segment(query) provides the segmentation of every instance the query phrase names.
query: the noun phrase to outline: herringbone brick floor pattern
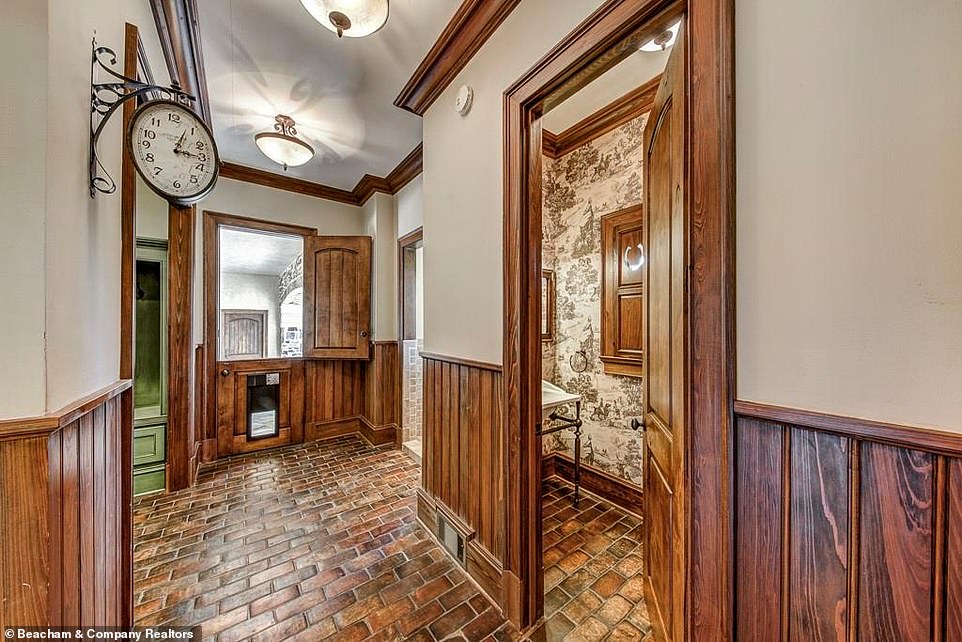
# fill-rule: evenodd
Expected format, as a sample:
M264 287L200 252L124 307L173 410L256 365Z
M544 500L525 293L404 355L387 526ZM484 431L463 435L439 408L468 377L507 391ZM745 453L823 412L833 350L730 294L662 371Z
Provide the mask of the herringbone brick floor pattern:
M136 621L138 625L198 626L204 640L471 640L517 640L520 636L415 521L418 466L401 452L374 448L354 436L233 458L204 469L195 487L174 494L137 499L134 508ZM618 581L604 578L613 573L625 578L641 565L637 545L627 544L639 531L637 519L592 498L583 500L579 511L571 512L569 490L562 482L550 480L545 484L547 622L531 637L542 640L640 639L631 636L646 631L634 577L608 592ZM573 568L579 552L590 556L583 569ZM622 598L605 610L612 597ZM621 599L632 604L626 611Z

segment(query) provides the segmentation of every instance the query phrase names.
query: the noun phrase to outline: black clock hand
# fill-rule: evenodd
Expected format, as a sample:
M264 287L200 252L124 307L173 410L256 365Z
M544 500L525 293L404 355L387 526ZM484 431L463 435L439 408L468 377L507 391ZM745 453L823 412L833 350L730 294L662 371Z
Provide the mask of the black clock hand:
M177 153L181 151L182 147L181 147L186 135L186 130L185 130L180 137L175 145L174 151Z

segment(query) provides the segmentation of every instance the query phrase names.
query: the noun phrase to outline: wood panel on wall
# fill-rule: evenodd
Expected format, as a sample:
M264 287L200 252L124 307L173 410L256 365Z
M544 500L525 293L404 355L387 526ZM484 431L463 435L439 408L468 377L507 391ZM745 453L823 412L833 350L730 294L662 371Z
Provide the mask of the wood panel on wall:
M363 431L367 440L376 445L393 443L400 447L401 443L400 418L400 347L397 341L381 341L373 343L371 350L372 359L365 364L365 406Z
M467 533L467 571L497 603L502 604L502 571L504 556L504 507L502 409L502 377L499 366L454 359L437 355L424 355L424 405L422 443L422 471L419 507L419 517L432 532L436 532L435 513L438 509L455 519L460 529Z
M962 490L962 435L881 424L738 401L735 444L736 500L736 631L738 640L848 640L861 642L943 640L958 640L962 597L958 560L952 560L962 540L962 503L954 491Z
M130 528L130 486L123 481L132 478L132 463L125 453L123 432L130 426L123 418L132 410L129 381L121 381L59 412L39 418L0 422L0 551L0 626L77 626L82 625L130 626Z

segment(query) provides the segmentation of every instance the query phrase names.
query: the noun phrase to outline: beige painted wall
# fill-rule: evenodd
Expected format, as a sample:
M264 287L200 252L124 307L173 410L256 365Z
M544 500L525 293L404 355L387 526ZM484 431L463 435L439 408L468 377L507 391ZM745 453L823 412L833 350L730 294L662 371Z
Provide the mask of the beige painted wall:
M4 366L0 371L0 418L39 414L45 410L44 316L45 308L44 222L46 203L46 124L42 116L47 110L46 74L47 70L47 4L36 0L9 0L0 5L0 131L4 141L0 149L0 190L4 195L4 206L0 208L0 332L0 360Z
M520 4L424 116L424 143L423 208L425 256L425 351L498 363L502 362L502 131L503 91L579 23L601 4L600 0L528 0ZM464 83L474 86L474 106L466 118L456 114L453 105L457 89Z
M373 238L372 276L373 284L373 339L379 341L395 341L398 335L396 310L397 306L397 215L394 195L375 193L363 206L366 229L365 233Z
M9 142L0 153L0 179L7 197L3 215L3 238L0 242L0 320L3 328L0 350L6 366L0 374L0 417L32 415L59 408L117 380L119 355L120 193L89 198L87 165L90 81L90 41L96 30L98 41L122 54L125 20L151 29L153 24L147 1L95 0L79 3L13 0L0 6L0 63L3 103L0 129ZM103 163L116 180L120 179L121 120L116 116L103 134L99 147ZM151 60L153 68L163 68L162 60Z
M830 0L736 0L737 187L738 394L740 398L863 417L962 430L962 216L958 186L962 171L962 5L956 0L905 3L894 0L857 0L841 3Z
M395 196L397 215L397 233L398 239L423 226L423 175L419 175L398 192Z

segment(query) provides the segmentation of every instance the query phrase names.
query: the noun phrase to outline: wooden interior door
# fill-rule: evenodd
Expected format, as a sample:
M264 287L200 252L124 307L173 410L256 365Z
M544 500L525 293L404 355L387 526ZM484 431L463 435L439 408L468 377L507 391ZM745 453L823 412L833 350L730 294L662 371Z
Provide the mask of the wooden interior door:
M372 239L368 237L316 237L305 238L304 284L304 356L311 358L342 359L368 359L370 354L371 300L371 273Z
M688 219L685 184L686 152L686 84L684 24L670 55L645 131L645 196L647 217L646 234L647 261L645 273L646 312L645 371L646 390L645 421L647 444L644 459L645 492L644 519L646 534L646 597L656 641L684 640L685 571L684 464L688 377L686 365L687 329L687 276L688 262L687 233Z
M237 359L258 359L267 357L267 328L268 310L222 310L222 346L224 360Z

